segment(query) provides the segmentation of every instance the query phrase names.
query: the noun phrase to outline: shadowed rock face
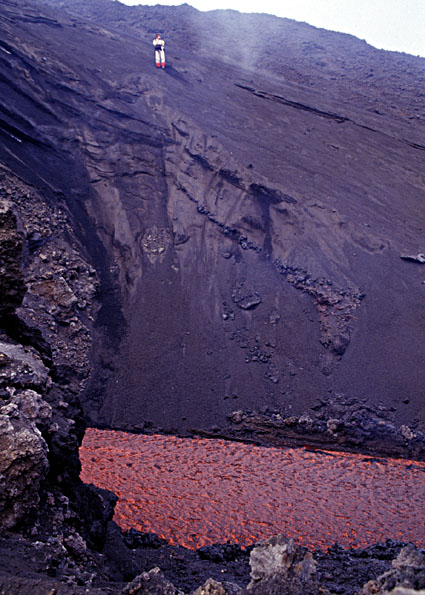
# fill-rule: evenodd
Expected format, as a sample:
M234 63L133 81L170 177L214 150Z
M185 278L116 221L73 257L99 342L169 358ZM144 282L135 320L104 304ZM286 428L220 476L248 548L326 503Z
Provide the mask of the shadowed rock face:
M11 203L9 201L1 200L0 205L0 250L1 258L0 289L2 297L0 308L0 318L6 317L14 312L15 308L20 305L25 293L25 283L20 268L20 264L22 256L22 242L17 229L17 223L15 214L13 212Z
M2 162L27 182L41 189L48 204L60 204L72 221L75 246L98 272L101 282L97 325L93 332L93 373L83 398L86 415L95 425L148 431L152 426L175 432L224 427L231 411L268 409L300 414L331 392L393 408L398 424L425 422L421 398L424 382L424 271L420 261L402 259L399 255L424 253L423 91L419 82L425 73L424 59L378 51L353 38L270 17L216 12L204 15L188 7L127 8L113 2L60 2L69 14L42 5L0 0L2 36L0 52ZM167 70L154 71L150 38L159 27L167 41ZM277 46L278 60L274 64L260 42L263 28L268 27ZM223 52L237 30L237 47Z

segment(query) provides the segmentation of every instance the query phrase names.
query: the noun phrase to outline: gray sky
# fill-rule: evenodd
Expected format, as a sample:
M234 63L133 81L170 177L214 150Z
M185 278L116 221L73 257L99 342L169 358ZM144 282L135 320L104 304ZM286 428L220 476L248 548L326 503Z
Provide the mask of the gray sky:
M314 26L352 34L379 48L405 52L425 57L425 0L233 0L187 0L187 3L200 10L207 10L231 8L243 12L262 12L306 22ZM133 5L139 4L150 5L159 4L176 5L184 3L177 0L121 0L124 4Z

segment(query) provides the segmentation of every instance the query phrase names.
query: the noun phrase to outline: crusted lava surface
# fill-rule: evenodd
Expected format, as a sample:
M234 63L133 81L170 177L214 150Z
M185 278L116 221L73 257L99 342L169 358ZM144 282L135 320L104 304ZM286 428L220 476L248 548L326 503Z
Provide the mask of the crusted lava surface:
M80 452L83 480L114 492L118 497L114 520L123 528L155 533L172 544L195 549L207 545L229 542L248 546L279 532L291 536L298 545L326 550L336 541L346 547L366 547L371 543L389 538L412 542L421 547L425 546L423 531L425 520L423 501L425 478L425 463L401 459L371 457L362 455L297 448L267 448L221 440L192 439L161 435L146 436L88 428ZM375 506L379 501L379 515Z

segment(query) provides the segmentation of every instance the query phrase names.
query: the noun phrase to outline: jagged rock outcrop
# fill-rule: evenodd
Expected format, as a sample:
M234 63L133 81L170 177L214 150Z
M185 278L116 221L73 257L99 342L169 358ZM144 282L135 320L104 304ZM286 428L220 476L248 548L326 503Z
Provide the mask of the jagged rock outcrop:
M269 595L315 595L319 593L328 594L327 588L320 587L315 578L316 570L316 564L311 553L304 548L297 547L291 539L287 540L280 536L275 536L264 542L258 543L251 553L250 557L251 575L251 580L246 590L246 594Z
M11 529L27 514L29 509L37 505L40 499L39 490L49 471L48 448L40 430L53 431L51 407L44 401L41 395L45 392L51 380L48 375L48 370L35 351L1 339L0 345L0 525ZM26 290L21 268L22 256L22 235L18 230L18 222L11 203L2 200L0 204L0 259L1 263L0 274L1 299L0 310L0 319L4 321L14 315L16 309L21 303Z
M183 592L178 589L168 581L166 579L160 569L156 567L148 572L143 573L135 578L135 579L122 590L123 595L149 594L154 595L184 595Z
M17 229L16 215L13 211L11 202L4 199L0 201L0 252L1 256L0 267L0 293L2 297L0 305L0 319L14 312L14 310L22 301L25 291L25 285L20 266L22 255L22 244L21 237Z
M27 514L29 509L39 503L39 491L41 483L46 477L49 467L47 455L48 451L46 443L34 422L46 424L51 416L51 408L35 391L27 390L12 396L7 405L0 407L0 443L1 447L0 464L1 477L0 482L0 525L10 529Z
M208 579L204 584L195 591L193 595L235 595L243 590L239 586L235 584L231 584L227 582L224 583L216 581L213 579Z
M360 595L377 595L384 594L401 595L412 592L417 593L425 593L425 552L410 545L401 550L399 554L392 564L392 569L378 577L376 580L370 581L366 584L360 592Z
M261 412L244 412L240 410L233 411L229 417L231 427L221 432L222 437L252 440L259 444L270 445L303 445L306 440L312 445L331 448L335 450L356 451L360 450L365 453L387 455L391 456L398 455L420 460L425 459L425 434L420 431L414 431L407 425L398 425L395 421L394 408L374 407L353 399L347 399L339 395L333 395L315 405L313 413L305 413L299 416L285 414L278 410L268 409ZM208 436L217 436L218 432L203 432Z
M91 550L103 544L107 524L113 513L114 498L82 483L79 479L80 466L78 450L85 426L79 396L87 381L90 368L91 326L97 308L93 298L97 283L95 272L77 250L66 214L44 201L43 195L3 166L0 172L1 227L0 234L0 285L1 289L0 324L0 533L7 543L1 547L3 559L9 546L26 552L20 563L24 565L30 551L50 577L59 575L75 584L90 581L98 561ZM11 583L6 579L1 588L7 592L46 592L46 585L16 580ZM30 538L29 543L17 540L4 530L19 531Z

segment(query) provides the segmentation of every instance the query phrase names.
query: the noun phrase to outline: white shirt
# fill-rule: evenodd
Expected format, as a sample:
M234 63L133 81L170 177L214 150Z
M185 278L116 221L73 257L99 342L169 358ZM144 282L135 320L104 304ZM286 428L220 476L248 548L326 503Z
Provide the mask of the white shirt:
M155 46L155 49L162 50L160 49L164 49L165 42L163 39L159 38L155 38L153 41L153 45Z

